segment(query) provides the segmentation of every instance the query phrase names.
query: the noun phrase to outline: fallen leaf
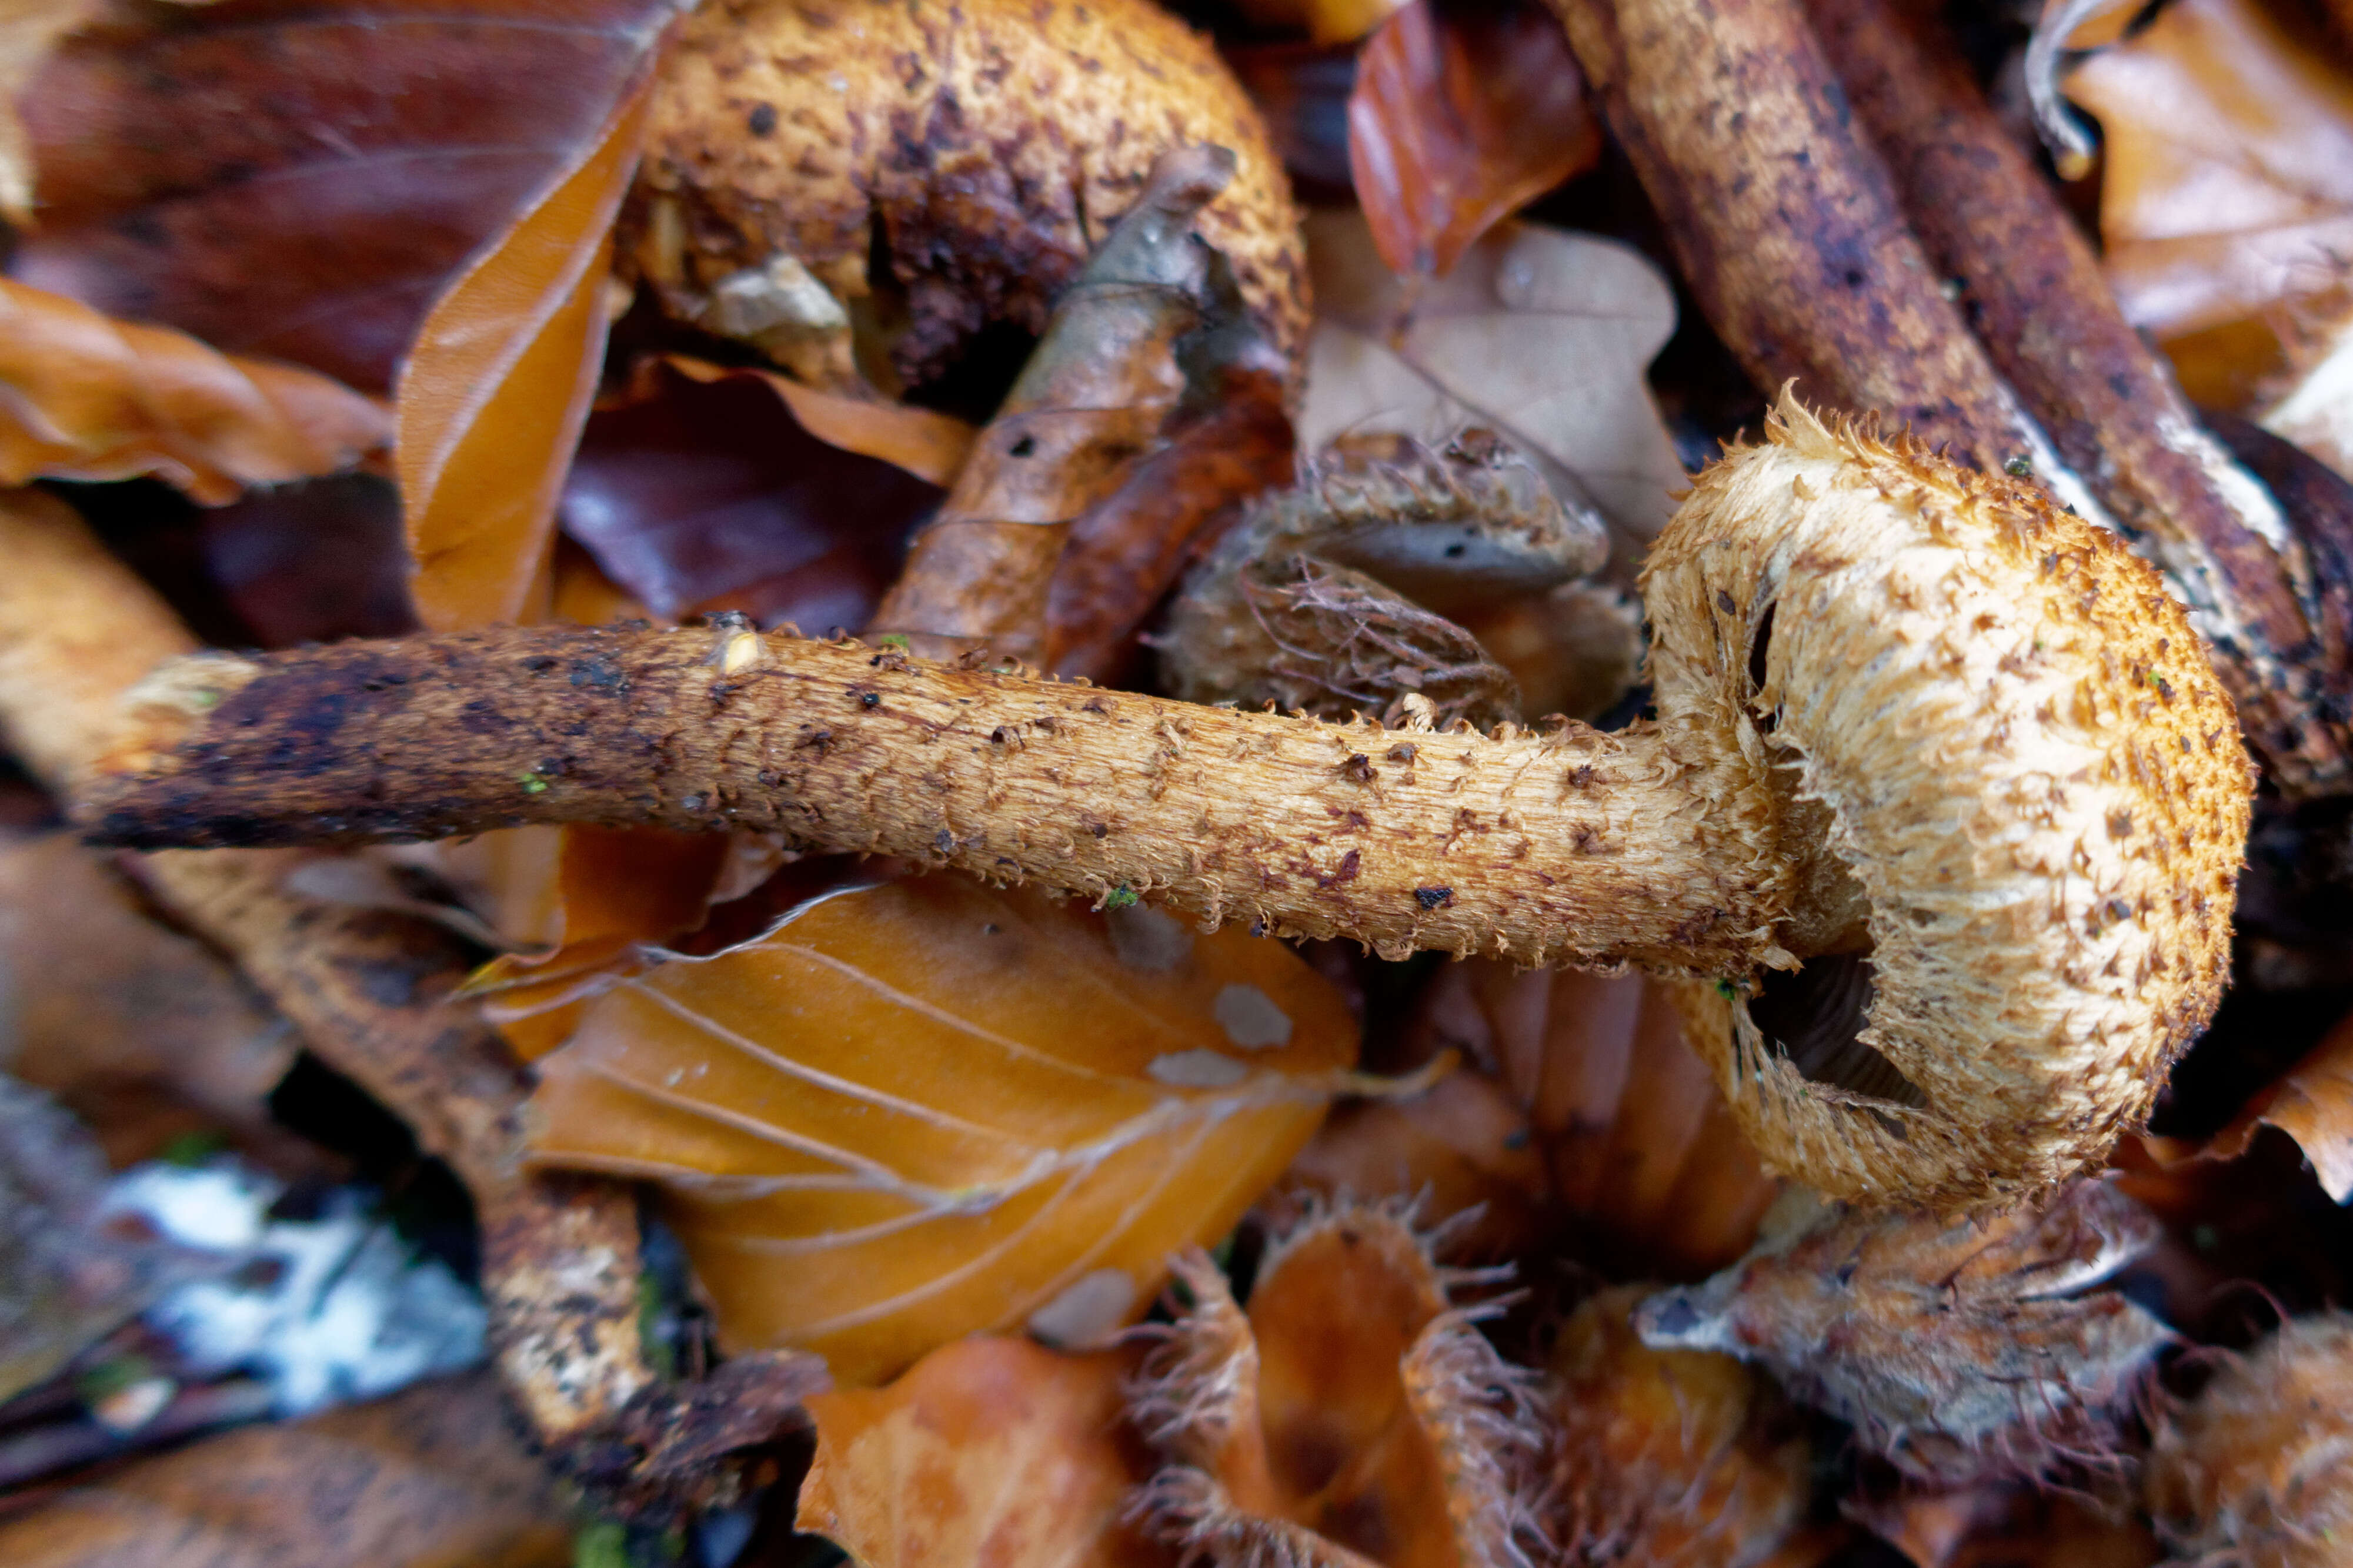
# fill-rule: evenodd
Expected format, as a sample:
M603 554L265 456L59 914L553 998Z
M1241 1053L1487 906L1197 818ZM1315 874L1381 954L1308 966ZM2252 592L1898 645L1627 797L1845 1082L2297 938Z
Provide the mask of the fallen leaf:
M1344 46L1231 43L1221 49L1227 63L1250 95L1289 174L1308 199L1314 200L1319 188L1345 195L1350 183L1347 107L1354 85L1357 51L1353 42Z
M1311 272L1320 311L1309 347L1308 392L1298 426L1303 449L1318 450L1342 434L1391 430L1436 441L1466 426L1493 427L1540 462L1564 500L1592 504L1609 519L1620 542L1620 570L1630 570L1669 515L1685 478L1643 381L1645 366L1671 334L1675 320L1672 294L1658 269L1630 248L1613 241L1516 222L1500 226L1468 250L1453 271L1411 293L1380 259L1364 219L1355 213L1321 212L1308 219Z
M444 630L542 618L552 598L552 556L557 504L601 367L607 324L606 291L611 263L610 226L638 162L653 82L651 57L615 100L602 127L579 158L477 255L435 302L402 369L397 392L398 436L395 453L414 569L413 590L419 619L427 629Z
M244 625L239 643L274 648L350 637L397 636L416 629L397 490L388 479L372 473L355 473L261 489L202 513L199 522L205 574Z
M22 100L37 172L37 226L21 235L12 270L20 280L74 296L115 315L166 322L224 349L304 363L370 392L386 389L427 310L452 272L602 134L610 107L641 69L676 0L336 0L292 8L271 0L223 0L204 8L118 6L58 48Z
M963 1333L1018 1328L1082 1347L1147 1307L1174 1247L1221 1236L1312 1132L1332 1094L1348 1086L1356 1032L1337 994L1285 947L1228 929L1205 936L1145 906L1103 914L944 875L849 888L800 903L765 935L702 959L652 955L570 988L570 999L592 994L570 1042L540 1061L531 1149L534 1162L653 1180L716 1308L720 1339L730 1349L788 1346L821 1352L843 1385L878 1383Z
M2301 310L2292 342L2284 346L2284 368L2274 380L2273 395L2259 417L2262 427L2298 446L2348 480L2353 480L2353 272L2348 272L2343 285Z
M26 135L15 106L17 97L43 64L57 41L80 26L102 5L104 0L15 0L0 12L0 213L12 224L23 225L31 216L33 182Z
M1383 22L1359 56L1356 84L1348 102L1349 161L1354 188L1381 258L1397 273L1443 276L1469 246L1526 203L1598 163L1603 144L1599 123L1585 100L1583 80L1558 19L1542 7L1521 4L1478 9L1413 0Z
M272 1123L265 1100L292 1064L299 1045L289 1026L256 1004L235 972L204 945L150 919L124 882L71 834L58 833L0 846L0 994L7 998L6 1030L0 1037L0 1069L55 1096L92 1128L111 1163L120 1166L157 1156L174 1137L220 1131L266 1155L291 1155L295 1141Z
M1267 30L1304 32L1319 47L1353 43L1376 30L1406 0L1245 0L1237 7L1253 25Z
M1535 1510L1535 1468L1547 1437L1532 1373L1508 1365L1475 1327L1482 1312L1453 1305L1452 1289L1484 1279L1440 1269L1401 1205L1316 1207L1269 1246L1244 1315L1215 1265L1196 1250L1178 1265L1193 1302L1147 1361L1134 1398L1134 1419L1167 1460L1138 1499L1160 1536L1191 1560L1236 1568L1260 1563L1299 1563L1304 1568L1507 1568L1546 1542Z
M2321 291L2342 278L2346 255L2353 250L2353 77L2253 0L2177 0L2139 34L2089 57L2065 80L2067 93L2098 118L2105 133L2105 163L2099 215L2109 277L2129 320L2163 340L2253 318L2298 296Z
M109 1173L102 1153L79 1123L47 1096L0 1075L0 1403L49 1379L88 1347L155 1302L173 1288L218 1269L217 1260L165 1243L142 1226L120 1224L102 1208Z
M1542 1163L1546 1205L1580 1241L1580 1250L1624 1263L1630 1272L1677 1279L1701 1277L1737 1258L1749 1246L1781 1184L1767 1176L1734 1121L1704 1063L1687 1041L1666 983L1644 976L1522 971L1493 961L1472 960L1441 969L1418 1001L1412 1029L1421 1056L1452 1047L1486 1068L1525 1127L1528 1145ZM1397 1109L1419 1118L1418 1102L1408 1100Z
M726 368L681 354L670 354L663 362L688 377L704 383L753 377L782 401L801 430L842 451L887 462L935 487L950 487L964 466L977 433L972 426L952 416L913 405L822 390L758 367Z
M247 488L339 472L385 445L391 434L389 416L378 403L313 373L262 361L232 359L176 331L111 319L72 299L0 278L0 485L14 487L42 478L105 481L154 474L207 505L232 500Z
M561 1568L572 1560L568 1512L548 1476L510 1434L510 1420L493 1379L486 1373L424 1384L375 1404L342 1408L297 1422L242 1428L63 1491L34 1511L0 1524L0 1559L15 1568L88 1568L134 1563L143 1568Z
M2171 1161L2194 1156L2231 1159L2245 1152L2259 1126L2270 1125L2288 1134L2303 1152L2324 1190L2339 1205L2353 1201L2353 1016L2331 1030L2317 1046L2242 1111L2231 1124L2200 1145L2185 1146L2176 1140L2147 1140L2160 1157Z
M1549 1363L1557 1388L1552 1402L1561 1434L1555 1458L1554 1487L1565 1516L1562 1533L1569 1562L1596 1568L1622 1563L1650 1568L1752 1568L1780 1552L1804 1524L1810 1499L1812 1454L1801 1429L1770 1383L1727 1353L1647 1348L1629 1320L1643 1288L1621 1285L1586 1300L1563 1325Z
M1117 1352L1064 1355L1018 1339L979 1336L935 1350L886 1388L817 1394L804 1403L816 1426L816 1453L799 1493L797 1529L831 1539L864 1568L1124 1568L1173 1561L1122 1521L1127 1490L1148 1472L1148 1456L1123 1422L1123 1385L1135 1357Z
M1704 1284L1651 1296L1635 1314L1635 1326L1651 1347L1725 1351L1764 1366L1797 1398L1855 1426L1857 1443L1915 1480L1957 1487L1986 1479L2035 1479L2065 1465L2116 1468L2115 1432L2173 1332L2109 1282L2159 1238L2157 1219L2114 1184L2081 1179L2042 1205L1954 1221L1929 1215L1850 1213L1831 1205L1773 1228L1746 1259Z
M732 372L674 358L641 367L626 395L592 414L565 485L560 517L566 535L581 543L610 579L654 615L668 620L724 608L744 611L764 626L793 623L812 635L863 629L899 566L909 531L938 507L941 490L881 454L858 455L802 425L781 390L790 383L753 371Z

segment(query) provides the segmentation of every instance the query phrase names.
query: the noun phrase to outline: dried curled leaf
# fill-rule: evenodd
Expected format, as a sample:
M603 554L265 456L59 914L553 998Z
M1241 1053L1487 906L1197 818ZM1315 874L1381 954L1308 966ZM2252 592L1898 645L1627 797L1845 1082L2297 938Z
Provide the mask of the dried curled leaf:
M2168 340L2253 319L2283 301L2325 289L2342 274L2343 258L2353 249L2353 77L2253 0L2178 0L2137 36L2091 56L2065 81L2066 91L2101 121L2106 149L2100 216L2109 277L2134 323Z
M819 1394L805 1402L816 1426L816 1453L800 1490L797 1528L834 1540L865 1568L1134 1568L1164 1562L1166 1556L1121 1518L1127 1492L1149 1468L1143 1445L1122 1423L1123 1384L1134 1363L1129 1353L1062 1354L1018 1339L976 1336L933 1352L886 1388Z
M1663 525L1686 479L1647 390L1644 369L1674 329L1674 304L1667 281L1649 261L1615 242L1523 223L1503 224L1467 251L1453 272L1410 293L1382 261L1361 216L1324 211L1306 226L1319 313L1309 350L1309 393L1298 424L1302 448L1317 450L1343 434L1392 431L1432 440L1468 425L1495 429L1531 458L1565 500L1588 502L1609 520L1630 563Z
M1563 1537L1570 1564L1641 1564L1647 1568L1748 1568L1778 1552L1804 1523L1810 1498L1812 1453L1797 1424L1767 1382L1730 1355L1704 1351L1648 1349L1629 1321L1643 1289L1620 1286L1583 1302L1563 1328L1549 1367L1559 1385L1554 1406L1560 1431L1554 1485L1564 1514Z
M1414 0L1390 16L1364 47L1348 107L1349 160L1354 187L1384 261L1396 272L1443 276L1487 230L1533 199L1598 163L1603 144L1599 124L1585 100L1584 82L1558 19L1539 6L1518 4L1475 9Z
M1482 726L1517 717L1519 694L1510 677L1447 614L1547 589L1601 564L1609 545L1598 517L1562 506L1537 470L1509 445L1486 431L1465 430L1435 450L1399 435L1358 436L1334 443L1289 489L1258 500L1187 580L1161 642L1167 681L1176 696L1198 702L1268 703L1335 719L1382 711L1409 692L1428 700L1434 723L1463 719Z
M612 221L638 163L653 84L650 56L643 70L618 91L601 127L578 157L476 255L434 303L402 368L397 393L399 428L396 449L418 619L432 630L542 618L551 601L555 510L604 359Z
M571 1561L569 1520L547 1473L512 1439L494 1379L479 1374L424 1384L378 1403L338 1409L298 1422L248 1427L84 1483L0 1527L0 1559L15 1568L92 1568L135 1563L145 1568L558 1568Z
M207 505L233 500L248 487L340 472L386 445L391 434L390 417L379 403L314 373L262 361L230 358L172 329L113 321L75 300L0 278L0 485L18 486L41 478L106 481L153 474Z
M2229 1359L2195 1399L2168 1405L2158 1422L2145 1483L2146 1502L2183 1563L2229 1563L2248 1568L2328 1568L2343 1563L2347 1541L2353 1538L2353 1317L2340 1311L2289 1321L2247 1355Z
M1722 1350L1764 1364L1799 1398L1855 1426L1860 1441L1912 1477L1954 1484L1986 1477L2034 1477L2071 1460L2092 1468L2114 1468L2115 1418L2135 1394L2171 1331L2121 1293L2099 1288L2158 1239L2157 1221L2116 1186L2087 1179L2065 1188L2046 1206L1951 1223L1923 1215L1865 1215L1827 1206L1813 1220L1768 1237L1746 1259L1700 1286L1658 1294L1642 1304L1634 1322L1652 1347Z
M540 1064L533 1159L654 1180L718 1310L721 1340L731 1348L788 1345L821 1352L843 1384L880 1382L959 1334L1022 1327L1060 1344L1086 1345L1145 1309L1175 1247L1221 1236L1312 1132L1355 1057L1355 1030L1336 993L1286 948L1229 929L1205 936L1140 905L1098 916L1027 891L995 892L950 875L846 889L801 904L763 936L705 959L650 956L633 969L595 977L575 1035Z
M2353 1200L2353 1018L2340 1023L2316 1047L2249 1104L2232 1122L2201 1146L2181 1144L2173 1140L2147 1140L2154 1152L2168 1161L2189 1154L2228 1159L2244 1153L2260 1126L2274 1126L2296 1142L2327 1195L2341 1204Z
M1133 1396L1135 1419L1168 1461L1137 1500L1161 1536L1193 1560L1228 1568L1356 1568L1368 1561L1393 1568L1524 1568L1544 1538L1534 1507L1535 1473L1546 1434L1531 1373L1505 1363L1474 1325L1483 1313L1452 1305L1453 1288L1490 1278L1439 1268L1402 1207L1316 1206L1269 1247L1245 1315L1214 1264L1196 1251L1177 1265L1194 1303L1148 1360Z

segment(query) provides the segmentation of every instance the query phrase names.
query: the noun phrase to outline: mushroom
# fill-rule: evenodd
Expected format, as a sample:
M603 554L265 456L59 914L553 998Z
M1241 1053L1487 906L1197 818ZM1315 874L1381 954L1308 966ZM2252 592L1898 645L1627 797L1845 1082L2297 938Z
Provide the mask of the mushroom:
M1042 331L1050 302L1141 192L1158 156L1174 146L1207 142L1237 154L1234 182L1201 218L1202 237L1225 256L1257 325L1292 360L1307 326L1303 247L1287 184L1257 112L1207 39L1146 0L729 0L703 5L683 22L653 99L643 169L622 221L624 262L653 285L673 314L770 346L849 326L848 306L895 330L895 370L911 384L938 375L989 322Z
M121 745L83 803L99 838L147 847L448 836L534 820L756 827L804 847L889 853L1124 900L1138 897L1273 932L1585 965L1626 963L1721 979L1722 1025L1700 1042L1737 1115L1768 1163L1843 1199L1947 1206L2053 1186L2147 1114L2167 1066L2202 1028L2220 997L2253 778L2230 707L2180 607L2117 541L2009 479L1966 471L1910 442L1825 425L1786 397L1763 445L1736 450L1700 477L1645 571L1658 717L1625 731L1395 728L1210 708L749 629L531 626L166 666L133 702ZM1783 972L1801 984L1843 973L1858 1026L1826 1047L1773 1012Z

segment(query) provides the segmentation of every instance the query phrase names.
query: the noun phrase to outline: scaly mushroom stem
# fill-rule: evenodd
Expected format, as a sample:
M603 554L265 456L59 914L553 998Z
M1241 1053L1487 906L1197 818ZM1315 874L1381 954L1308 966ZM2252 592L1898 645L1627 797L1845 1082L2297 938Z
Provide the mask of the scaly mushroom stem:
M714 629L545 626L359 644L259 658L211 657L169 668L137 698L135 731L84 799L96 835L121 845L244 845L452 836L523 823L656 823L684 829L743 826L778 832L801 847L903 856L1094 895L1148 891L1176 908L1291 934L1359 938L1391 954L1429 948L1558 963L1635 963L1733 974L1779 956L1770 931L1784 901L1761 773L1708 762L1711 748L1651 726L1611 736L1576 725L1546 734L1440 732L1240 711L909 658L893 649Z
M320 900L288 890L284 877L300 858L281 850L174 851L122 858L121 866L177 921L228 954L320 1056L404 1119L426 1152L448 1162L477 1204L494 1354L508 1390L556 1467L620 1501L670 1501L726 1485L726 1471L709 1458L664 1471L659 1454L697 1391L663 1387L644 1357L638 1329L640 1264L634 1196L623 1183L527 1174L520 1158L527 1076L476 1010L450 998L469 959L445 933L411 918ZM195 645L148 588L107 552L65 504L34 490L0 493L0 729L12 751L55 793L68 794L106 744L117 698L159 661L189 652ZM808 1366L770 1357L736 1373L729 1388L757 1416L810 1385Z

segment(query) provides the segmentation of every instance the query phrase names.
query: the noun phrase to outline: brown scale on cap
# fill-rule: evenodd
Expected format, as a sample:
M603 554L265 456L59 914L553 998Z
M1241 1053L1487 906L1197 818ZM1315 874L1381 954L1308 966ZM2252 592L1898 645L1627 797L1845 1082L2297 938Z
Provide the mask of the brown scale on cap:
M653 104L643 172L625 217L624 252L672 305L692 316L715 285L789 257L844 304L870 292L869 265L881 260L906 295L907 320L894 352L901 375L916 382L946 368L981 327L998 320L1041 331L1051 300L1139 195L1158 155L1175 145L1208 142L1232 150L1239 163L1232 186L1201 216L1198 232L1227 258L1250 313L1275 347L1291 357L1308 322L1303 247L1288 185L1254 109L1205 38L1145 0L727 0L704 5L684 23Z

